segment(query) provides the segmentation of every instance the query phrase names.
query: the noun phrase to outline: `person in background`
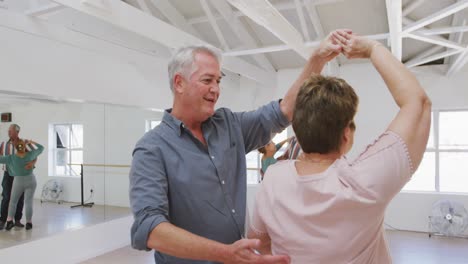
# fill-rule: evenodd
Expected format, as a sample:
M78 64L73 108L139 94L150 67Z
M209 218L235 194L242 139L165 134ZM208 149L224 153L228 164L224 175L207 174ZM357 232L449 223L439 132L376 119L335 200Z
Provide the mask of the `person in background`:
M293 136L289 142L289 143L286 150L282 155L277 158L277 160L293 160L297 159L302 152L301 146L300 145L297 140L296 136Z
M14 178L9 174L7 166L3 166L4 173L2 181L2 194L0 212L0 230L4 229L5 224L7 219L8 211L13 183ZM5 142L0 142L0 156L7 155L14 155L16 151L15 147L15 143L19 140L20 126L16 124L10 124L8 131L9 140ZM15 216L14 218L16 227L23 228L24 224L21 223L23 207L24 203L24 194L22 194L17 203ZM30 169L34 167L36 160L34 160L26 164L26 169ZM30 151L36 148L32 144L28 144L26 151Z
M278 159L274 158L274 156L283 145L291 140L293 138L288 138L276 144L275 145L273 141L271 141L266 145L258 149L259 152L262 153L261 164L261 169L262 181L263 179L264 174L269 166L276 163Z
M33 168L27 169L27 164L35 160L42 152L44 148L43 146L30 140L17 139L15 143L16 154L0 156L0 164L6 164L10 175L16 178L13 183L8 211L8 215L5 229L8 231L12 229L15 225L13 222L16 210L16 206L23 193L25 197L26 221L26 230L32 229L33 201L34 193L37 185L35 176L33 173ZM26 145L33 144L38 148L27 152L26 151Z
M343 53L349 58L369 58L384 81L400 110L383 134L376 140L352 163L345 155L353 145L355 128L354 119L358 104L358 98L353 88L342 79L317 75L310 77L302 86L297 98L292 125L303 152L297 159L280 162L270 167L264 180L258 189L248 238L261 240L260 253L265 254L285 254L291 256L291 263L300 264L323 263L372 263L387 264L392 263L385 238L384 221L385 211L389 203L411 178L421 161L428 141L431 121L431 101L413 74L379 42L343 32L337 32L332 34L343 49Z

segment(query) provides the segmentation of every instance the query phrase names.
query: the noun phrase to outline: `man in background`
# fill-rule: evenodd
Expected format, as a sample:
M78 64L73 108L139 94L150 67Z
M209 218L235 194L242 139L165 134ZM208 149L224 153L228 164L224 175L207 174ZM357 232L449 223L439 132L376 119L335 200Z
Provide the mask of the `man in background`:
M2 181L2 196L0 212L0 231L4 228L7 218L8 210L13 183L14 177L9 174L6 164L3 168L4 174ZM0 143L0 156L7 155L15 155L15 144L19 139L20 126L16 124L11 124L8 130L9 141L3 142ZM23 228L24 224L21 223L23 207L24 203L24 192L20 198L18 202L16 211L14 219L15 221L15 227ZM36 160L27 164L26 168L30 168L34 167ZM30 144L26 147L27 151L31 150L34 147Z

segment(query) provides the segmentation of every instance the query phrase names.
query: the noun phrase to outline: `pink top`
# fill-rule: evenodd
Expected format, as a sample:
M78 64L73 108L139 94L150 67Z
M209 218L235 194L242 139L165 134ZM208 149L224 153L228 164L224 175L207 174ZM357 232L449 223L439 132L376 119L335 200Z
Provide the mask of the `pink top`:
M391 263L383 229L384 213L389 202L403 187L411 177L413 169L406 145L399 135L388 130L363 152L353 163L349 163L345 156L337 160L325 171L318 174L298 176L294 160L278 162L270 167L257 193L255 210L252 217L251 230L260 233L268 233L272 241L272 254L288 254L294 264L307 263L339 264L344 263L376 263L380 264Z

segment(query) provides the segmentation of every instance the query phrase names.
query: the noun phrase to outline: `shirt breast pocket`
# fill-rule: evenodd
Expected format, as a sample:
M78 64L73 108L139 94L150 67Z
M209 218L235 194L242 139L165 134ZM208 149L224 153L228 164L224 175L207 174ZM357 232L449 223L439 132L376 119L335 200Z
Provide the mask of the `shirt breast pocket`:
M237 153L237 149L235 145L234 145L224 151L221 158L221 165L219 170L221 183L229 184L233 184L236 178L236 176L240 176L241 175L236 175L238 172L238 166L240 165L238 160Z

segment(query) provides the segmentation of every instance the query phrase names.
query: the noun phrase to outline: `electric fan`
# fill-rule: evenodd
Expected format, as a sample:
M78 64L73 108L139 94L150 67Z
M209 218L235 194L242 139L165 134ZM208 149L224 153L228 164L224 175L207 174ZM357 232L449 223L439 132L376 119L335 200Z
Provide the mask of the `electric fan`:
M430 231L429 237L434 233L438 233L447 236L454 236L458 237L463 236L464 232L468 226L468 215L467 211L461 203L453 201L447 200L440 200L433 204L432 209L432 213L429 217Z
M41 203L43 202L50 201L57 202L59 205L61 202L62 190L62 186L60 182L56 180L53 179L48 181L44 184L42 191L41 199Z

